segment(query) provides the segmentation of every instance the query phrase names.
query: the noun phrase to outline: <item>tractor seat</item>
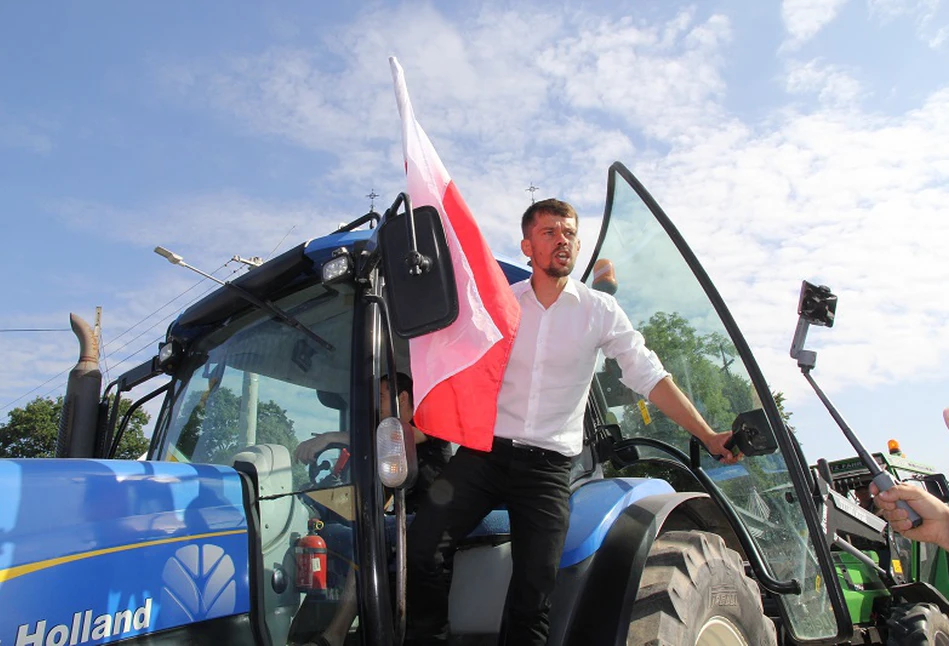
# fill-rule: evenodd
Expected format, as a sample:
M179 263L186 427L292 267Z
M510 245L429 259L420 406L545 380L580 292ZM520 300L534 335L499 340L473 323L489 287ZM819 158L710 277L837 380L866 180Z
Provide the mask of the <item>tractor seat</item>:
M488 513L468 536L458 542L457 548L462 549L475 546L486 545L498 545L510 541L510 519L506 509L495 509Z

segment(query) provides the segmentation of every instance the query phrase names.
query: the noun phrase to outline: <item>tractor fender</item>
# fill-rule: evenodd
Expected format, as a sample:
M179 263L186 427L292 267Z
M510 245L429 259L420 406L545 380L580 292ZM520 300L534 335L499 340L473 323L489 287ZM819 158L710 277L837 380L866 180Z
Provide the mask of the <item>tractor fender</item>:
M707 494L698 492L677 493L663 481L651 480L667 485L646 496L619 495L610 507L608 496L591 507L608 508L602 516L603 520L588 536L586 541L575 541L571 549L569 532L557 585L552 601L550 644L585 646L592 644L625 644L633 605L639 588L641 575L654 541L663 529L698 529L721 534L729 546L737 545L737 539L721 513ZM578 489L572 502L571 532L576 532L573 519L585 517L576 507ZM624 479L618 478L599 482L628 481L637 488L643 488L636 478Z

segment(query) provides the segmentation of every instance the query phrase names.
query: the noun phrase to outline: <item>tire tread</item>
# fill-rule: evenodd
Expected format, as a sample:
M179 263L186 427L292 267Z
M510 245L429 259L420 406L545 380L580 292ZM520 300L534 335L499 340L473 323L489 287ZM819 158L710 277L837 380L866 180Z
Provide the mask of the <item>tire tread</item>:
M777 644L775 626L763 613L759 589L756 583L745 575L740 555L725 546L724 541L717 535L699 531L670 531L657 538L647 559L633 611L627 641L627 646L679 646L687 642L687 637L696 627L691 625L698 582L710 578L713 571L730 570L739 576L731 576L742 606L753 606L749 613L760 618L760 626L752 627L756 636L746 636L752 646L764 646ZM750 627L740 626L744 631Z

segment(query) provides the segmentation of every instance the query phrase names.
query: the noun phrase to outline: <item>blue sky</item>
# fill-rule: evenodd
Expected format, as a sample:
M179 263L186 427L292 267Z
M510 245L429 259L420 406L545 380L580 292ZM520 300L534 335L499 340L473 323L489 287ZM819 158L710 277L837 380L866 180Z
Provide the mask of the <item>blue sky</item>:
M387 203L402 186L400 134L387 57L400 57L418 116L497 253L518 259L516 219L529 200L527 185L574 203L584 216L580 228L592 244L602 210L607 166L619 159L641 178L684 234L723 294L774 389L784 392L809 460L851 453L788 356L800 279L829 284L841 298L836 328L811 332L811 346L819 352L816 376L872 451L884 449L887 438L898 437L908 455L949 471L949 435L940 414L949 403L949 75L949 9L942 0L794 0L755 3L723 0L702 2L462 3L437 2L131 3L3 3L0 10L0 190L4 238L1 328L66 327L70 310L90 320L101 304L106 365L112 377L147 357L173 316L211 286L194 275L173 268L150 251L160 243L223 279L242 269L233 255L268 257L366 211L372 188ZM0 417L37 395L59 395L78 353L71 333L0 333Z

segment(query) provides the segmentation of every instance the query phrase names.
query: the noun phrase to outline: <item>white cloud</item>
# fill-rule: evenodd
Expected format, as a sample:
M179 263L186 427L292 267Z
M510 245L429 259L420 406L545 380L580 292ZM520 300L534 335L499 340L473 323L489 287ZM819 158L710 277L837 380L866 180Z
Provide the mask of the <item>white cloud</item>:
M691 13L683 12L666 24L640 25L627 18L618 22L603 20L580 30L575 37L564 39L544 55L540 65L564 88L564 96L569 106L579 111L601 112L621 119L625 126L643 130L646 135L662 140L680 136L683 123L697 125L714 123L721 115L719 102L726 90L719 71L723 61L722 49L731 41L730 21L721 16L713 16L704 23L696 24Z
M888 118L861 110L860 71L822 60L788 62L787 91L803 98L799 105L775 111L758 122L742 122L723 107L727 90L722 75L732 37L729 19L716 15L700 21L691 10L659 23L537 11L527 17L484 9L473 22L457 24L430 8L409 16L404 9L368 16L335 34L330 45L343 62L330 79L313 52L274 50L246 58L207 94L210 104L259 131L277 133L303 145L346 150L333 174L334 181L399 163L397 132L385 55L399 52L418 114L498 252L518 259L516 221L527 200L528 182L575 202L587 218L582 230L591 248L604 194L605 169L613 159L625 159L672 216L713 275L772 374L793 390L800 380L787 354L800 279L827 281L841 296L841 322L828 352L848 355L845 360L825 362L829 388L849 383L880 383L910 375L944 374L949 349L937 330L948 306L923 297L949 280L934 242L949 236L937 214L949 207L948 167L939 144L946 136L947 91L934 93L919 109ZM800 42L811 37L838 14L843 2L785 2L782 11L790 36ZM900 339L905 335L911 342L898 357L882 361L879 338ZM899 320L884 314L894 293L913 294ZM408 29L417 48L402 53L386 34ZM324 113L342 116L326 124L316 116ZM807 108L810 95L818 97L818 108Z
M949 133L944 113L949 106L949 90L932 94L920 109L889 118L830 107L813 112L785 111L772 125L705 150L698 147L676 150L663 161L651 185L708 268L753 346L763 349L765 372L793 394L806 386L786 354L794 327L797 288L802 278L827 283L842 297L837 326L831 336L819 335L817 343L832 342L822 363L822 375L831 390L853 383L871 385L915 378L948 378L949 340L943 332L949 320L949 301L937 297L949 281L949 267L940 256L949 241L949 223L940 214L949 209L948 170L941 144Z
M821 103L832 107L853 104L863 97L865 93L860 82L854 78L853 72L838 65L830 65L818 59L803 63L792 59L789 63L789 69L786 86L787 91L791 94L815 94Z
M917 36L932 49L939 49L944 45L949 35L949 27L939 13L941 0L868 0L868 8L871 16L883 24L896 21L903 18L910 18L915 24Z
M826 25L834 20L847 0L783 0L781 14L790 39L782 46L791 49L795 49L812 38L823 29Z
M723 70L732 56L732 26L727 18L685 11L658 23L533 8L523 13L485 8L454 22L431 8L379 8L327 34L311 49L280 47L214 61L187 62L163 69L164 86L171 99L221 118L252 136L278 139L335 156L326 175L314 179L314 198L287 202L263 200L233 189L181 196L127 210L89 202L60 203L56 209L75 226L91 226L145 249L163 243L203 268L215 267L232 255L266 255L295 224L289 242L321 233L355 215L347 204L363 204L369 176L384 205L401 187L399 130L386 57L394 52L401 58L418 115L497 252L517 259L518 218L528 201L527 183L574 202L585 217L580 228L587 252L592 248L604 199L606 167L615 159L625 160L670 215L711 274L747 336L772 385L796 398L807 387L787 353L796 317L797 290L802 277L829 284L841 297L837 327L811 334L820 357L821 381L830 392L851 385L885 384L909 378L949 379L949 301L937 297L949 282L949 267L943 259L949 236L949 166L942 143L949 139L949 87L933 92L913 110L885 116L863 108L862 71L825 59L787 62L786 88L794 102L752 121L728 112ZM839 12L842 2L785 2L782 11L790 36L800 42L813 36ZM128 298L128 322L149 306L148 297Z
M931 48L936 49L941 48L949 39L949 25L948 25L937 28L931 37L927 38L927 43Z
M893 20L907 15L924 17L932 15L939 6L939 0L867 0L867 4L870 14L882 20Z

